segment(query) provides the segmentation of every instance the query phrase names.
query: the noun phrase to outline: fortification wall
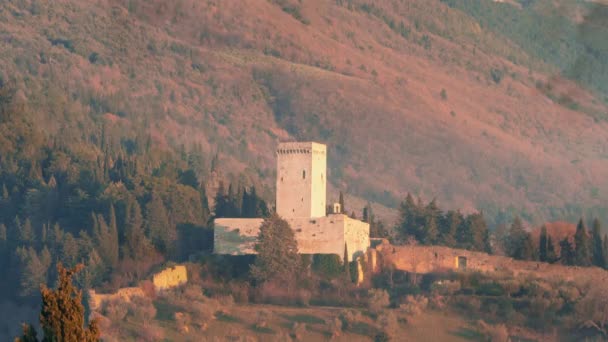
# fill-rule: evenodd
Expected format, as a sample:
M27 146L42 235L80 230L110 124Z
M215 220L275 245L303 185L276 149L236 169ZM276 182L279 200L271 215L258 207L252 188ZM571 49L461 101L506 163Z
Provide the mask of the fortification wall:
M160 292L166 290L185 284L188 280L187 271L186 267L182 265L178 265L173 267L168 268L158 273L153 275L153 281L154 287L156 292Z
M369 224L365 222L361 221L342 215L344 218L344 232L345 242L347 245L350 256L350 260L355 260L355 258L362 255L366 252L370 245L369 231Z
M250 218L246 219L240 218L220 218L215 220L214 233L214 253L228 255L242 255L255 254L255 245L261 224L264 219L256 218Z
M574 281L578 279L597 279L597 281L608 281L608 272L596 267L575 267L539 262L515 260L509 257L489 255L489 254L439 246L394 246L384 242L375 248L382 255L383 265L392 264L396 269L408 272L413 272L422 274L452 270L470 270L484 272L499 272L503 271L510 272L514 275L528 275L540 278L549 279L559 278L564 281ZM459 258L465 258L466 267L463 267L462 262L458 262Z
M129 287L127 288L120 288L117 292L109 294L99 294L94 290L89 290L89 306L91 311L95 311L99 309L104 303L108 301L119 300L129 302L132 298L137 297L144 297L145 295L142 289L138 287Z
M334 215L327 217L322 217L314 219L293 219L287 220L294 231L298 246L299 253L304 254L336 254L342 257L344 253L344 220L343 215Z

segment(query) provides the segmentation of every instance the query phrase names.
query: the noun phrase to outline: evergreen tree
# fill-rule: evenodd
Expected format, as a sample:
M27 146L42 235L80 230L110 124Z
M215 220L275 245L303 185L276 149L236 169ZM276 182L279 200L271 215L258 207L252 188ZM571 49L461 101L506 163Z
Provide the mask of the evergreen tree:
M344 198L342 191L340 191L339 196L339 201L341 213L343 213L347 212L346 209L345 205Z
M177 232L175 226L170 224L167 212L163 202L159 195L153 192L151 200L146 205L146 224L148 235L156 248L163 253L172 253L174 250L174 245L177 238Z
M604 262L605 267L603 268L608 268L608 235L604 235L603 244L603 246Z
M31 222L29 218L26 218L25 222L22 225L17 219L16 223L19 234L18 238L20 243L20 244L24 245L31 246L35 243L35 234Z
M228 217L229 213L228 206L228 198L225 191L224 182L220 181L218 189L215 198L214 217L219 218Z
M399 211L399 219L396 231L402 241L407 241L410 239L414 239L420 242L419 225L419 208L414 201L412 196L408 193L405 200L400 204Z
M439 231L437 226L436 219L435 217L429 215L427 218L427 221L424 228L425 232L424 234L423 241L422 242L427 245L433 245L437 243L438 241L439 235Z
M344 254L343 258L345 278L348 281L352 280L351 279L350 268L350 264L349 259L350 261L347 245L345 242Z
M277 214L273 214L272 216L264 220L259 232L258 239L255 249L257 253L255 263L251 268L251 274L258 284L271 281L276 282L290 289L295 283L297 277L301 270L301 259L298 253L298 248L294 233L287 221L280 218Z
M535 249L532 241L531 234L524 229L521 219L517 216L513 222L509 231L506 248L507 255L515 259L524 260L532 260L535 254Z
M601 234L601 225L599 219L596 218L593 223L592 234L592 249L593 265L604 268L605 266L605 258L604 251L603 242Z
M125 244L123 247L123 256L132 258L132 259L137 261L142 260L149 254L151 248L151 244L145 235L143 227L143 219L140 206L136 199L129 200L128 209L128 213L125 230Z
M457 241L457 235L458 227L462 224L463 220L462 214L458 211L448 211L443 218L443 222L440 226L440 242L444 245L450 247L456 247Z
M201 203L203 212L202 213L202 217L204 222L209 223L211 216L207 194L205 185L201 184L199 192L200 192Z
M560 258L559 258L562 264L567 265L574 265L575 263L575 253L571 243L570 242L567 237L560 241Z
M591 263L591 252L589 238L587 230L584 223L583 219L581 218L577 226L576 232L574 237L575 241L575 264L579 266L589 266Z
M117 266L119 257L119 252L118 233L114 225L108 226L105 221L102 215L97 215L93 213L92 215L94 231L94 238L97 244L100 255L106 266L110 268L114 268ZM110 211L111 215L114 213L113 206L112 206ZM115 222L115 218L110 220ZM72 240L71 233L69 235Z
M47 269L40 259L34 248L30 246L31 247L20 247L15 251L19 266L20 273L19 276L19 287L20 289L19 294L23 297L33 296L39 289L41 284L46 284L46 279Z
M547 257L547 262L552 263L553 263L558 259L553 242L552 243L552 238L549 234L547 241L547 252L546 259Z
M542 262L547 262L548 260L548 241L547 230L546 226L543 225L541 229L539 240L539 260Z
M42 296L42 307L40 317L40 321L44 335L43 342L56 342L60 341L67 342L97 342L100 338L100 331L96 320L91 321L85 328L85 311L82 302L82 292L76 289L72 283L72 278L74 274L82 269L82 264L71 270L66 269L59 263L57 269L59 277L57 290L52 290L43 285L41 290ZM36 332L31 325L24 325L24 335L16 341L22 342L37 342Z

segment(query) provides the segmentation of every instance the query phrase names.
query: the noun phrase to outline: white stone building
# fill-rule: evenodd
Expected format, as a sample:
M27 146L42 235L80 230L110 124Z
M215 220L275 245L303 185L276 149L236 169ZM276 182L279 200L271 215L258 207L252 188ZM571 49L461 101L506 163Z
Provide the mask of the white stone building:
M343 215L338 205L333 205L331 214L326 215L326 173L327 157L325 145L313 142L290 142L279 144L277 149L276 212L289 223L294 231L300 254L335 254L343 258L345 245L349 253L349 259L353 260L358 256L366 252L370 245L369 232L369 224ZM263 219L254 218L220 218L215 220L214 235L214 253L219 254L238 255L255 254L254 248Z

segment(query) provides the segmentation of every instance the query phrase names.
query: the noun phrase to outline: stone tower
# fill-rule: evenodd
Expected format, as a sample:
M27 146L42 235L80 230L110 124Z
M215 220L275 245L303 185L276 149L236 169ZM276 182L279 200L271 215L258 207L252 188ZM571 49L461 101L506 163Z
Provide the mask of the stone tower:
M277 149L277 176L276 199L276 212L284 218L313 218L324 217L326 213L326 145L313 142L289 142L287 143L280 143Z

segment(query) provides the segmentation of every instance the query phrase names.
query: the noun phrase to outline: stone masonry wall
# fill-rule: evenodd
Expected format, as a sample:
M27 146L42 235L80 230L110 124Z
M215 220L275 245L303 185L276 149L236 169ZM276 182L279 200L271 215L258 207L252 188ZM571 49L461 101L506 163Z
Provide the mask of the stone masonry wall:
M598 281L608 281L608 272L595 267L567 267L562 265L539 262L514 260L508 257L491 255L484 253L451 248L440 246L394 246L385 241L374 248L382 255L383 265L392 264L398 270L423 274L427 273L461 269L457 261L460 256L466 258L466 270L485 272L499 272L503 271L510 272L515 276L520 275L528 275L545 279L558 278L565 281L573 281L579 279L598 279Z
M176 287L186 283L188 281L187 270L185 266L181 265L179 265L172 267L168 268L158 273L153 276L153 282L156 293L162 291Z

